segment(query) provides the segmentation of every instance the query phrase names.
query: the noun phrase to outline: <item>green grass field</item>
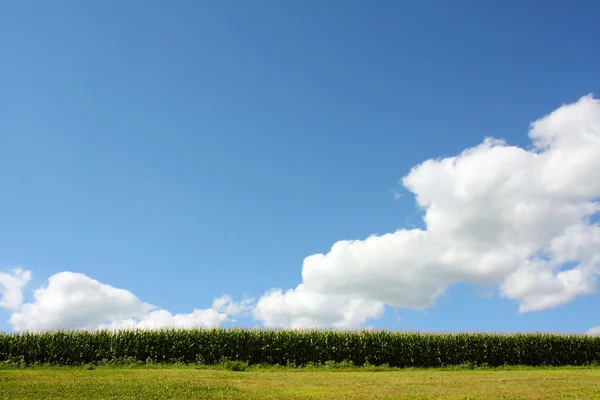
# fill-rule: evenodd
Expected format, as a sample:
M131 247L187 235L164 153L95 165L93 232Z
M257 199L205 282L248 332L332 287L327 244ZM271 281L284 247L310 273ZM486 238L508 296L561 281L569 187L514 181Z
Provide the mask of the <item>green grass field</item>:
M214 367L155 366L151 367L81 367L0 369L0 399L7 399L187 399L444 399L600 399L600 368L517 368L478 370L407 369L403 370L384 369L379 371L359 368L334 370L330 369L254 368L236 372Z

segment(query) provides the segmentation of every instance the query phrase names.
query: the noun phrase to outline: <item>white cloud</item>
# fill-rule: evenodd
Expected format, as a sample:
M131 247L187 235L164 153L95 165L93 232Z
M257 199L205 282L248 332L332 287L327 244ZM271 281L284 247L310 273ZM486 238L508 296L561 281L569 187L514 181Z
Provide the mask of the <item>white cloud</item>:
M239 303L234 302L230 296L226 295L221 297L214 299L211 309L195 309L192 313L186 314L178 314L174 315L167 311L162 309L156 309L135 319L130 318L128 319L112 321L111 323L99 325L101 329L127 329L131 328L142 329L173 328L203 328L220 327L224 322L234 321L231 317L249 312L253 305L253 299L245 299Z
M8 322L17 330L41 331L57 329L136 328L147 329L169 327L214 327L230 320L230 316L244 312L251 305L249 300L235 304L228 295L215 300L212 308L203 310L195 309L192 313L175 315L142 301L131 292L103 284L80 273L60 272L50 277L47 286L37 289L34 293L34 302L22 304L15 309Z
M600 326L599 326L592 328L587 331L586 333L589 335L596 335L600 336Z
M7 273L0 273L0 308L11 309L17 308L23 301L23 295L22 291L23 289L31 279L31 273L20 268L15 268Z
M340 328L350 328L358 325L368 318L377 318L382 316L384 312L384 306L382 302L369 300L362 298L351 298L347 296L326 295L318 292L312 292L304 290L304 285L300 284L295 290L289 290L285 293L280 290L274 290L268 293L259 300L253 312L255 318L262 321L265 326L272 327L313 328L328 325Z
M268 326L359 326L369 318L381 316L384 303L396 307L429 308L450 284L459 283L499 287L501 295L518 302L520 312L541 310L562 305L578 296L594 293L600 268L600 227L589 219L599 211L600 185L600 101L586 95L574 104L563 106L532 124L529 134L533 146L531 150L509 145L500 140L488 138L481 144L450 158L428 160L414 167L402 181L403 185L415 195L417 203L423 210L426 229L403 229L381 236L374 235L364 240L336 242L327 254L316 254L305 258L302 268L302 282L296 289L268 291L257 303L254 316Z
M114 329L131 329L129 328L142 329L174 328L217 327L229 320L228 314L220 313L212 309L202 309L204 310L195 309L192 313L186 314L178 314L174 315L167 311L162 309L158 309L140 316L136 319L131 318L120 320L116 320L106 324L99 325L99 328Z
M247 298L238 303L233 301L233 300L229 295L224 295L221 297L213 300L212 309L219 312L223 313L227 315L236 315L243 314L251 310L254 305L254 299L250 298Z

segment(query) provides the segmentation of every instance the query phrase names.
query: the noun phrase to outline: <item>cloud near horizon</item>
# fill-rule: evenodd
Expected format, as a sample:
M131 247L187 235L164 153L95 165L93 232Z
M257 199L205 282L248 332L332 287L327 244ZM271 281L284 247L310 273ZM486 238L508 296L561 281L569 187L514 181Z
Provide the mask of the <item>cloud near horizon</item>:
M140 300L130 292L100 283L82 274L63 272L51 276L46 287L36 289L33 303L23 303L22 290L31 277L31 272L20 270L0 274L0 307L13 310L9 321L16 330L42 330L59 328L126 328L217 326L246 311L267 327L323 327L354 328L364 326L367 320L382 317L386 306L420 309L431 307L450 285L461 283L484 286L494 285L502 297L516 302L520 313L539 311L563 305L580 296L595 293L600 269L600 226L593 218L600 210L600 106L600 101L588 95L533 122L529 134L531 149L513 146L492 137L454 157L427 160L416 166L402 179L403 185L413 194L424 215L425 229L402 229L382 235L373 235L363 240L345 240L335 243L327 254L317 254L306 257L302 266L302 281L295 289L270 289L255 303L248 299L236 304L228 295L217 299L210 308L174 315ZM598 328L592 328L588 333L598 333Z
M600 326L599 326L592 328L587 331L586 333L589 335L595 335L600 336Z
M38 289L33 293L34 301L13 306L9 322L16 331L40 331L62 329L146 329L176 327L186 328L199 327L219 327L222 323L230 321L232 317L246 312L253 301L249 298L237 304L227 295L214 299L212 306L207 309L194 309L190 314L174 314L142 301L131 292L101 283L80 273L61 272L49 277L47 286ZM17 277L23 274L21 270L13 270L11 275Z

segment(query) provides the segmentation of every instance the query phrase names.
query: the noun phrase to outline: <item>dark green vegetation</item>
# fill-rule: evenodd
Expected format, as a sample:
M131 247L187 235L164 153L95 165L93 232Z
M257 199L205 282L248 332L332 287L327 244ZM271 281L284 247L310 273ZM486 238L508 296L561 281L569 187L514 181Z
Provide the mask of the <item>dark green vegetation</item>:
M600 358L600 338L585 335L529 334L428 334L379 331L300 331L296 330L274 331L270 330L213 329L209 330L103 331L62 331L39 333L0 334L0 360L7 364L30 365L34 364L69 365L128 362L147 363L189 363L210 365L227 361L240 361L250 365L261 364L291 366L303 366L308 364L343 363L350 365L384 365L392 367L437 367L462 365L495 367L505 365L550 366L578 366L599 364Z
M12 368L0 370L0 399L33 399L37 400L58 399L144 399L357 399L505 399L600 399L600 367L508 367L468 370L455 368L445 369L396 369L376 367L332 368L327 366L302 368L270 367L249 366L244 372L226 371L224 363L217 366L188 366L174 365L126 367L101 366Z

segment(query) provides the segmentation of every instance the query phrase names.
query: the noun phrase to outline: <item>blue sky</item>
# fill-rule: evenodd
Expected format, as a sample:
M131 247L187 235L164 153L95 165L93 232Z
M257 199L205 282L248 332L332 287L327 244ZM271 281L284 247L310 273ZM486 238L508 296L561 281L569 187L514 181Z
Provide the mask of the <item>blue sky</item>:
M530 124L566 104L600 91L600 54L597 50L599 4L591 2L378 1L281 2L135 1L3 2L0 8L0 36L4 38L0 71L0 271L19 267L33 274L23 290L23 304L34 304L34 290L48 285L48 277L69 270L132 294L175 315L209 307L214 298L227 293L237 302L246 296L257 300L272 288L292 289L302 282L302 261L311 254L326 253L340 240L361 240L401 229L426 228L413 194L399 183L415 166L429 159L452 157L492 136L528 150ZM364 323L377 328L421 330L550 331L583 332L600 323L597 311L599 294L585 294L546 309L519 314L519 296L503 299L496 283L474 286L469 282L457 282L425 310L386 305L386 314ZM247 313L226 324L260 325L261 320ZM17 308L0 310L0 329L12 329L9 319ZM67 315L73 310L50 302L43 309ZM376 261L364 264L376 269Z

